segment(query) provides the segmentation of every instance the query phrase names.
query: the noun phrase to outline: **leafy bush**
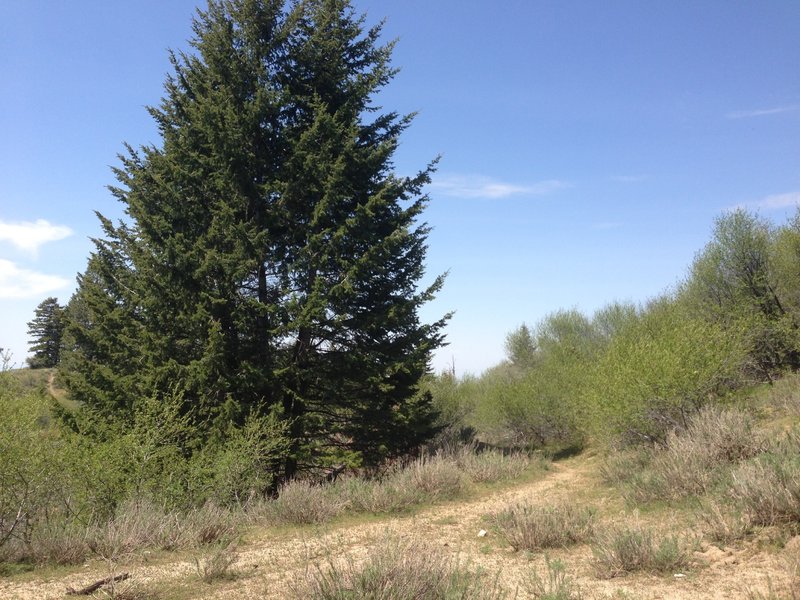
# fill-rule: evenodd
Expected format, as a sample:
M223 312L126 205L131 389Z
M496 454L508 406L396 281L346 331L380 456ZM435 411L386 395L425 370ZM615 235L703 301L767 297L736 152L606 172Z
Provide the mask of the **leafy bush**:
M71 458L68 446L49 422L47 401L42 393L34 391L23 392L9 372L0 372L0 458L0 548L7 544L16 546L11 554L22 560L30 557L37 528L57 525L63 528L70 527L76 510L72 497ZM37 561L43 555L37 552ZM45 542L43 535L40 541Z
M584 402L591 417L595 433L608 440L620 436L629 443L652 443L663 444L669 432L685 427L689 417L712 399L720 396L741 383L742 364L746 361L746 350L740 331L703 320L694 315L685 303L674 297L664 297L650 303L635 323L629 325L613 338L593 369L592 385L584 389Z

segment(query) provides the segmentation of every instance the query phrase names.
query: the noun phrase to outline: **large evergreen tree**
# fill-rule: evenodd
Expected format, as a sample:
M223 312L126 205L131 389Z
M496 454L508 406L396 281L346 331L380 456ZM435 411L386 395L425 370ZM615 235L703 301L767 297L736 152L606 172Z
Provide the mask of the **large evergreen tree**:
M231 424L240 425L251 415L278 413L289 425L290 449L281 466L283 476L335 459L370 463L408 450L433 432L431 402L416 388L433 350L441 344L443 321L421 324L417 310L441 287L441 277L421 290L428 228L417 221L428 199L420 192L429 179L431 166L409 179L392 173L392 155L411 118L382 112L372 104L376 93L392 79L391 46L379 45L380 27L365 30L346 0L312 0L285 5L283 0L214 0L194 21L193 53L172 54L173 70L160 106L150 109L163 137L162 145L127 151L116 174L120 185L112 190L125 207L128 221L116 227L103 218L104 232L71 306L66 380L87 409L114 419L132 418L139 398L179 397L200 441L223 437Z
M35 310L34 319L28 323L28 333L31 338L29 345L32 355L27 361L31 368L45 368L58 366L60 358L61 340L64 328L64 309L59 304L57 298L49 297L41 302Z

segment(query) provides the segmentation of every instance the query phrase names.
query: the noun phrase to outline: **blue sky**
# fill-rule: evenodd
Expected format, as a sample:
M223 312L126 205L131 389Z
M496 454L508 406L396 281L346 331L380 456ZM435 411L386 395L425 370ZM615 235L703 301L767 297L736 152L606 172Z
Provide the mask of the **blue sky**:
M396 170L409 175L441 153L426 219L433 227L428 260L430 276L450 270L444 291L423 312L427 321L456 310L448 329L449 345L437 354L434 365L439 370L454 362L458 373L478 373L502 360L504 335L523 321L532 325L554 309L575 307L589 313L614 300L644 301L676 283L708 238L715 218L732 206L746 206L779 224L800 201L800 6L796 0L727 1L524 0L355 0L371 24L385 17L385 40L399 38L393 60L401 71L378 100L388 110L419 113L396 154ZM168 68L167 48L186 49L195 2L187 0L96 1L10 0L0 4L0 342L20 364L27 353L27 324L40 300L54 294L65 304L99 230L93 210L117 218L122 209L106 189L124 141L136 146L159 141L145 106L158 103Z

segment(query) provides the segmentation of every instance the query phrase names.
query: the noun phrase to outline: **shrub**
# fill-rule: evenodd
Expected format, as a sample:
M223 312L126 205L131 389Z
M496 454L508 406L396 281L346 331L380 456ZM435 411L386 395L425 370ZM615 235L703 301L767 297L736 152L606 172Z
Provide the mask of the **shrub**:
M90 553L90 548L87 541L88 529L77 524L48 522L33 532L31 542L28 550L33 561L38 564L74 565L82 563Z
M800 456L795 454L767 453L750 462L743 464L733 472L729 494L732 500L740 506L754 525L773 525L783 523L800 523Z
M231 569L238 559L236 551L236 542L229 542L221 541L217 543L206 547L202 554L195 556L194 560L196 571L200 579L205 583L209 584L215 581L225 579L230 579L234 576Z
M392 477L392 483L397 487L409 486L422 492L426 500L431 501L453 498L463 491L466 482L464 476L455 461L449 460L440 454L432 457L423 456L409 463Z
M594 532L595 513L592 509L566 505L555 507L540 507L527 504L517 504L493 516L493 522L499 533L515 550L535 550L549 548L563 547L588 541Z
M351 557L337 561L331 561L326 565L307 569L304 578L294 583L293 592L296 598L306 600L342 600L350 598L369 600L415 600L419 599L442 600L457 598L461 600L487 600L506 597L495 585L488 585L483 576L467 569L440 549L421 542L412 542L390 539L378 547L370 550L369 555L362 563Z
M534 599L541 600L582 600L582 595L580 589L567 574L563 563L558 560L551 560L546 556L547 579L543 579L537 572L532 572L528 582L528 589Z
M607 485L618 486L629 484L637 475L646 469L652 460L652 451L644 447L637 447L620 450L614 450L608 455L600 468L600 476Z
M708 403L710 397L720 396L740 384L747 349L740 330L702 319L678 295L667 295L650 303L637 319L612 338L593 369L593 384L584 389L584 402L593 413L591 421L597 434L604 437L621 438L629 443L664 443L669 432L685 426L685 417Z
M606 478L624 480L629 498L637 502L666 499L676 499L692 495L700 495L709 491L728 475L730 466L764 451L767 446L764 436L754 430L754 418L742 411L709 406L704 408L689 420L682 431L674 431L668 434L663 448L654 452L627 453L633 458L622 461L620 465L606 467ZM628 469L628 475L620 473L621 469Z
M315 485L307 481L295 480L281 486L277 498L273 501L265 504L266 516L279 523L296 525L321 523L329 520L340 514L344 507L341 501L332 491L332 486L325 486Z
M674 572L687 568L690 564L690 549L686 541L676 536L662 536L657 544L655 532L635 524L634 526L609 530L596 536L593 550L597 575L602 578L611 578L631 572L642 571L658 573Z
M454 459L458 467L468 476L471 481L478 483L486 483L517 478L529 467L532 461L528 454L519 452L506 453L496 450L488 450L479 452L474 445L466 445L454 454Z
M705 523L704 533L711 541L722 544L729 544L743 539L753 531L753 524L749 514L723 505L716 501L712 501L703 505L698 513L698 518Z

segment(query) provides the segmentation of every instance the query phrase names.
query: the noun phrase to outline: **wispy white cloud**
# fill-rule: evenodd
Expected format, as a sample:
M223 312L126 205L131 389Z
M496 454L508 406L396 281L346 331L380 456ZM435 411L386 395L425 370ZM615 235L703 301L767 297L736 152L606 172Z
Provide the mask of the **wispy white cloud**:
M541 195L550 193L564 188L571 187L569 183L558 180L546 180L524 185L515 184L498 181L488 177L476 175L446 175L435 178L431 185L435 190L444 195L465 198L482 198L497 199L521 195Z
M616 175L608 177L612 181L620 183L635 183L643 181L646 179L646 175Z
M796 104L790 105L762 109L734 111L730 112L725 115L727 119L738 119L758 117L772 115L800 110L800 104Z
M52 224L46 220L39 219L34 222L8 222L0 220L0 241L9 242L17 248L35 255L40 246L48 242L57 241L72 235L72 230L65 226Z
M777 210L795 206L800 206L800 192L788 192L785 193L769 195L749 204L750 207L766 210Z
M12 262L4 259L0 259L0 298L13 299L39 297L69 285L70 281L63 277L45 274L20 268Z

